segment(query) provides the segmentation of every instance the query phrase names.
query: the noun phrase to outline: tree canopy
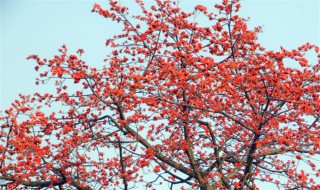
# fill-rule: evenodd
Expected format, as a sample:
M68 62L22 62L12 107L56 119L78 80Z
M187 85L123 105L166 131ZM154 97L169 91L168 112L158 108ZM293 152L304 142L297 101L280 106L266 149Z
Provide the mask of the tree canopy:
M141 11L137 15L128 8L113 0L109 0L109 5L105 7L95 4L92 11L123 26L117 35L107 40L105 45L112 50L100 68L90 66L81 58L85 51L81 49L74 53L69 53L65 44L61 47L58 54L48 59L31 54L28 58L36 61L35 70L39 72L36 84L49 88L55 86L55 93L36 93L32 95L22 95L0 114L0 186L10 189L28 188L33 189L162 189L199 189L203 190L226 189L261 189L266 183L282 189L320 189L320 166L316 164L320 154L320 92L320 55L318 46L308 43L291 50L281 47L280 51L268 50L258 43L258 35L263 28L259 27L251 29L247 27L247 20L237 14L241 6L239 0L225 0L210 7L197 4L191 12L181 9L175 1L165 0L154 0L152 6L145 6L142 0L135 0ZM305 55L311 51L318 61L310 61ZM196 21L200 14L202 22Z

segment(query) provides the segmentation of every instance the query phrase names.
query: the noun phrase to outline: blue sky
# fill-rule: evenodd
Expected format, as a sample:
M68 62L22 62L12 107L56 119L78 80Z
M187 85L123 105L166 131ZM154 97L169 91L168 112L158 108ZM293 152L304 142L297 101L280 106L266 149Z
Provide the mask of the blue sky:
M0 110L7 108L14 99L18 97L18 93L31 94L37 91L46 91L45 86L34 86L36 74L34 70L34 62L24 59L30 54L38 54L42 57L51 57L57 53L57 49L64 43L68 46L70 52L74 52L79 48L83 48L86 52L84 58L89 64L104 64L103 60L109 51L104 45L106 38L112 36L119 28L114 24L98 15L91 12L93 4L98 1L84 0L41 0L1 0L1 34L0 95ZM264 25L263 32L260 36L260 41L263 46L272 49L278 49L281 44L289 49L300 45L307 41L314 43L319 44L319 6L320 0L244 0L240 14L245 17L250 16L249 26L253 26ZM191 0L181 0L184 6L191 6ZM201 0L197 2L207 5L211 4L211 0ZM128 3L133 0L121 0L122 4ZM99 0L99 3L103 5L106 1Z

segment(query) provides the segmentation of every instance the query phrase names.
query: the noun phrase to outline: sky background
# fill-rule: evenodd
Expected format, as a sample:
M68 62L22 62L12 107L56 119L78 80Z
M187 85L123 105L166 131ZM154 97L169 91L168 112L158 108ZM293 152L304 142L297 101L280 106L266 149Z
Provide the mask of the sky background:
M105 46L105 39L114 35L119 28L118 26L95 13L91 13L93 4L98 1L86 0L37 0L1 0L0 10L1 16L1 36L0 92L0 110L8 108L13 100L18 97L18 93L31 94L37 91L46 91L45 86L35 86L34 83L37 75L34 69L35 63L31 60L26 60L26 57L31 54L37 54L43 58L45 57L50 58L57 53L57 50L64 42L71 52L75 52L78 48L83 48L86 52L83 58L87 63L100 65L104 64L103 60L110 51ZM319 9L320 0L243 0L240 15L251 18L249 25L251 27L261 25L264 27L263 32L260 36L260 41L262 45L270 49L279 49L280 44L289 49L290 49L309 41L309 42L319 44L319 25L320 21L319 16ZM192 0L181 0L183 7L188 8L193 7ZM211 0L199 0L198 3L202 3L211 6ZM121 3L126 4L133 0L122 0ZM99 0L99 4L104 5L106 1Z

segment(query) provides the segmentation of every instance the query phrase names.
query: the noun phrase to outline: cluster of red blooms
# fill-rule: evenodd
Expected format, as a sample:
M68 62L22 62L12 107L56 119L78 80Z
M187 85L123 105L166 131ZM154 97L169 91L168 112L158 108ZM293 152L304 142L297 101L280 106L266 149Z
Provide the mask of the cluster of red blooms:
M261 28L248 29L245 19L237 15L241 5L238 0L223 0L221 4L216 4L213 12L203 5L196 5L192 13L185 12L174 2L167 0L155 0L149 9L141 0L135 0L142 11L137 15L131 15L128 8L110 0L109 8L104 9L96 3L92 11L123 25L123 32L106 41L106 45L112 49L103 68L93 68L81 59L85 51L79 48L77 55L69 54L65 45L59 50L59 54L50 59L41 59L36 54L27 57L37 62L35 69L40 73L36 83L49 85L48 81L54 81L56 93L35 94L31 96L22 95L0 117L0 180L0 185L9 189L20 188L44 188L48 187L65 189L134 188L153 188L165 184L174 189L258 189L267 183L276 185L279 189L320 189L319 180L320 171L314 160L320 153L320 99L320 62L319 47L309 43L292 50L268 51L256 41ZM207 26L202 26L191 18L201 13ZM312 51L319 61L313 64L304 55Z

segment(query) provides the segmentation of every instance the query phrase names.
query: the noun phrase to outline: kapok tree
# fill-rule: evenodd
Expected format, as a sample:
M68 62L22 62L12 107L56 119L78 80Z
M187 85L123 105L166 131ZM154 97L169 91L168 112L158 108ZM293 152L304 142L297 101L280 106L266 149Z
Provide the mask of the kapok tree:
M59 54L50 59L40 59L36 54L28 57L37 61L36 69L41 74L36 83L50 85L53 80L56 87L56 93L36 93L30 97L22 95L1 115L0 172L1 186L8 189L23 188L84 189L200 189L204 190L223 189L258 189L269 184L280 189L319 189L319 167L316 163L320 153L320 131L319 127L320 107L319 95L320 87L319 62L310 62L305 55L309 51L319 58L319 47L308 43L292 50L283 48L279 51L266 50L256 40L261 28L248 29L245 19L237 16L240 6L238 0L223 0L222 4L215 4L213 12L203 5L196 5L192 13L185 12L175 2L156 0L152 6L145 6L142 0L136 0L142 12L137 15L130 14L128 8L110 0L110 6L104 9L96 4L93 11L122 25L124 29L105 43L112 51L100 68L92 68L81 59L84 50L79 49L76 54L69 54L65 44L59 50ZM201 24L194 21L195 15L202 16Z

